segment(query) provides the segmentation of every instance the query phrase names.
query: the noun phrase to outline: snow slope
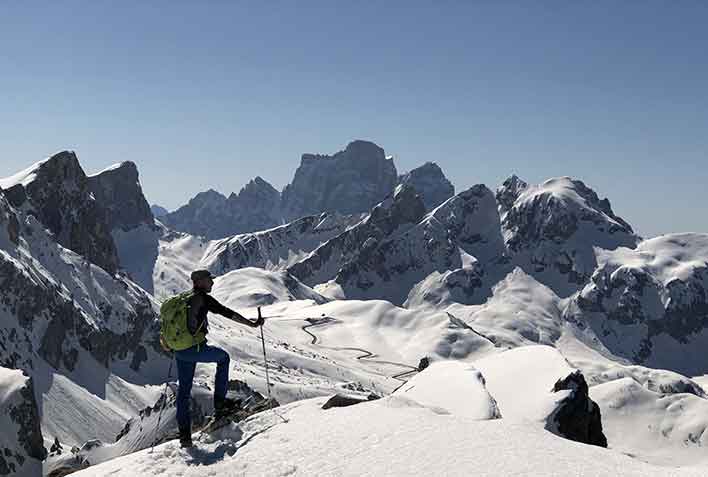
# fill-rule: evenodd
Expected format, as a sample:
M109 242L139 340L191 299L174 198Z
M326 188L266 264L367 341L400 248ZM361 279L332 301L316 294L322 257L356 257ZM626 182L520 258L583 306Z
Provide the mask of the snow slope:
M232 425L211 436L196 436L196 448L181 450L175 441L158 446L152 454L147 450L93 467L76 475L106 476L159 475L282 476L303 475L369 476L432 475L463 476L614 476L661 477L682 476L690 477L705 475L706 467L671 469L646 464L614 451L568 441L527 423L505 419L479 420L469 417L465 408L461 413L423 404L403 393L345 408L320 409L326 398L320 398L293 403L276 411L265 411L238 425ZM468 375L457 373L449 379L434 378L427 384L443 395L463 395L475 375L474 370L458 368ZM471 408L488 399L480 392L471 397ZM418 385L427 388L421 379Z

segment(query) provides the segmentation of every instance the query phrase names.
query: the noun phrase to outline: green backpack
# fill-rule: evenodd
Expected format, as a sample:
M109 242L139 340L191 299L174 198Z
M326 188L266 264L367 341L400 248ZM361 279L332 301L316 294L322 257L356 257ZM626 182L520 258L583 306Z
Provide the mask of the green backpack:
M161 306L160 311L160 333L169 348L175 351L180 351L192 347L205 341L205 332L198 330L194 336L189 331L187 324L188 316L188 304L190 299L193 295L193 291L187 291L167 299Z

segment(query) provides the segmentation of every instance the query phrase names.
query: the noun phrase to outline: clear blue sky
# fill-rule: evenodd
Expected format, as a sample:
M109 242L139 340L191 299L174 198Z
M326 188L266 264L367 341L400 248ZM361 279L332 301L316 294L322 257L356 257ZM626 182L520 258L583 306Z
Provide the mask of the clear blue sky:
M459 190L480 182L494 188L513 172L533 184L559 174L578 177L611 201L615 210L645 236L681 231L708 232L708 56L708 2L609 1L605 2L460 1L412 2L336 1L230 2L116 2L112 1L0 2L0 115L1 177L9 175L61 149L74 149L89 174L124 159L137 162L148 200L174 209L198 192L212 187L228 195L259 174L279 189L290 181L303 152L334 153L356 138L373 140L394 156L399 172L432 160L438 163Z

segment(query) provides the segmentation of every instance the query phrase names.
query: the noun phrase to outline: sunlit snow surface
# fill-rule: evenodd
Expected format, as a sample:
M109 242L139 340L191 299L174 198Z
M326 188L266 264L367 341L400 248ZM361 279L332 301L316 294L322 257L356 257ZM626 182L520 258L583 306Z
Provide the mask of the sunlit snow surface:
M456 410L423 404L414 399L398 393L387 398L346 408L322 410L323 398L302 401L257 415L238 425L233 425L210 436L195 436L196 447L188 450L180 449L176 441L158 446L152 453L148 450L111 461L76 474L90 476L176 475L187 476L217 475L222 476L399 476L403 475L494 476L704 476L705 468L670 469L647 464L617 452L565 440L528 423L504 419L478 420L479 416L468 416L465 409ZM460 367L443 381L435 379L430 383L435 389L422 389L454 397L467 388L476 373L470 368ZM489 400L483 393L473 393L468 399L472 409ZM427 385L421 379L418 384L423 388Z

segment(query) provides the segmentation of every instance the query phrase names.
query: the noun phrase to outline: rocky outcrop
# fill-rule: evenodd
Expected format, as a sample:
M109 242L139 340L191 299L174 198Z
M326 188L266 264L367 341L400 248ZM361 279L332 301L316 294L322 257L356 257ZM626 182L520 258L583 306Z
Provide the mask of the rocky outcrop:
M345 149L331 156L310 154L303 154L300 165L291 184L285 187L282 195L283 213L286 221L323 212L338 212L344 214L353 214L366 212L392 192L398 181L396 169L391 158L386 157L383 149L371 142L358 140L349 143Z
M88 183L89 189L98 203L103 207L107 214L108 225L111 230L118 228L125 230L130 230L142 224L152 225L154 220L150 207L143 194L139 179L138 167L130 160L111 167L97 174L88 177Z
M257 177L251 181L237 194L233 193L227 198L218 192L211 190L198 194L186 205L173 212L162 216L160 220L173 229L214 240L241 234L268 229L282 224L280 208L280 193L261 177Z
M496 198L499 205L500 212L504 214L510 210L523 191L527 189L528 185L527 183L519 178L515 175L513 175L504 181L502 185L497 188L496 193Z
M118 257L112 237L108 214L93 196L88 178L81 167L74 152L62 151L28 169L16 182L7 187L6 196L14 207L21 207L37 217L56 237L57 242L83 256L110 273L115 273L118 267Z
M432 210L446 200L454 195L455 191L454 187L446 177L440 167L435 162L427 162L424 165L412 170L399 178L399 184L406 184L412 186L418 193L421 197L427 210Z
M601 411L598 404L591 400L588 393L588 386L583 375L580 371L575 371L563 379L558 380L553 387L553 392L570 391L567 397L562 400L554 412L549 418L547 429L571 440L607 448L608 443L602 429Z
M335 394L323 404L322 409L325 410L332 408L346 407L366 402L373 400L377 400L378 396L372 395L365 399L363 398L348 396L340 394Z
M0 404L0 414L3 424L0 430L0 475L32 475L32 468L37 472L41 471L41 461L46 457L47 452L44 446L38 407L35 399L32 379L27 377L22 371L0 368L0 389L4 390Z

